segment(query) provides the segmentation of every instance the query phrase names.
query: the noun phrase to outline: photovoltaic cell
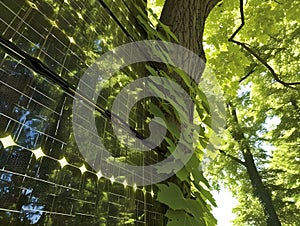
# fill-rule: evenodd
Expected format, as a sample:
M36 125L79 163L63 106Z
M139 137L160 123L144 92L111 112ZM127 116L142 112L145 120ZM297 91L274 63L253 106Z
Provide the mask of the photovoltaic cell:
M77 147L72 130L72 112L73 96L58 83L36 70L23 56L30 56L41 61L45 66L71 86L76 87L79 80L85 71L100 55L116 46L133 41L132 37L137 40L142 36L140 29L136 29L127 1L106 1L109 11L99 1L91 0L54 0L32 1L26 0L1 0L0 5L0 34L3 39L13 44L20 53L4 48L0 48L0 194L0 225L27 225L31 224L46 225L164 225L163 208L155 199L156 186L138 187L127 186L124 179L124 184L113 183L113 181L105 179L86 163ZM133 164L148 164L158 157L154 154L146 158L139 153L123 147L117 142L111 124L108 118L98 112L96 118L98 133L107 147L117 159L121 157ZM106 105L111 94L118 92L119 85L107 87L99 97L99 105ZM131 120L134 124L143 112L136 110ZM122 74L129 79L137 75L125 69ZM124 28L129 32L130 37L124 32ZM145 126L139 122L141 130ZM81 120L86 120L83 114Z

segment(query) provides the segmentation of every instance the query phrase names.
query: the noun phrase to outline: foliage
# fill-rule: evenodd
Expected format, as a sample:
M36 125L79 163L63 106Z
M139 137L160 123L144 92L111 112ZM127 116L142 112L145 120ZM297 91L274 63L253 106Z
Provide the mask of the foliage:
M207 47L206 51L209 65L214 71L218 77L228 103L230 102L237 110L238 124L229 116L222 149L227 156L221 154L212 161L208 174L217 189L222 183L229 187L240 203L234 210L237 215L234 225L265 225L265 221L260 204L249 188L251 185L245 167L229 156L233 156L243 161L240 145L232 133L232 128L239 126L246 138L245 142L250 146L257 166L265 184L271 191L275 208L283 225L297 225L300 213L299 208L299 145L299 102L300 98L299 85L300 78L299 69L299 25L299 17L295 16L299 10L299 3L294 1L268 1L260 2L253 0L243 2L245 18L245 24L234 39L246 44L249 49L228 40L241 22L240 8L237 1L228 1L224 0L211 14L206 25L205 43Z

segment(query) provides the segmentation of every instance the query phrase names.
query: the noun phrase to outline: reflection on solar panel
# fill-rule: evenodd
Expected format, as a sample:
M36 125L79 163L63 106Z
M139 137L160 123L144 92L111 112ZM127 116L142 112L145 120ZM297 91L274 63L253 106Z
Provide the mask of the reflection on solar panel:
M129 187L125 177L123 184L114 183L114 177L109 180L103 178L100 172L96 172L85 162L76 145L72 131L72 109L73 97L67 88L76 87L80 78L91 63L107 50L142 37L141 31L136 27L129 1L63 0L1 0L0 5L0 117L0 225L27 225L31 224L52 225L164 225L163 207L155 200L156 186L140 187ZM111 124L108 118L100 112L96 117L99 132L108 148L113 151L113 157L124 158L129 162L141 164L153 161L158 157L154 154L146 158L140 154L126 149L116 142ZM99 98L99 106L109 103L109 96L120 89L120 80L106 88ZM143 112L134 113L132 123L137 122L135 127L143 130L143 124L138 119ZM135 74L129 70L123 70L124 82L129 81Z

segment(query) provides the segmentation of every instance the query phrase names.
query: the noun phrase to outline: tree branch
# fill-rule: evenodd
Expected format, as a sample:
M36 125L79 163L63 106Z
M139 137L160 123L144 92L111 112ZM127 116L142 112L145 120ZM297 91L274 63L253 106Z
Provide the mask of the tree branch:
M230 158L231 159L240 164L244 166L245 166L245 162L244 162L237 158L229 154L224 151L219 149L219 152L223 155Z
M243 0L240 0L240 7L241 23L240 25L236 30L231 36L228 40L229 41L233 41L234 38L242 28L245 24L244 15L244 11Z
M231 36L228 40L229 41L234 43L240 46L254 57L262 64L267 68L275 80L276 81L286 87L292 88L295 89L295 88L291 86L298 85L300 85L300 82L285 82L279 78L279 76L274 70L267 62L266 60L265 60L258 54L248 45L245 43L244 43L234 40L234 38L243 27L245 25L244 8L243 4L243 0L240 0L240 7L241 23L240 25Z
M248 78L251 74L255 72L255 67L253 67L246 75L239 80L239 83L241 83Z
M294 85L300 85L300 82L285 82L280 79L278 75L270 65L263 59L252 49L246 44L235 40L232 40L230 41L238 45L239 45L253 56L261 63L267 68L272 75L275 80L276 81L283 85L283 86L291 88L295 88L290 86Z

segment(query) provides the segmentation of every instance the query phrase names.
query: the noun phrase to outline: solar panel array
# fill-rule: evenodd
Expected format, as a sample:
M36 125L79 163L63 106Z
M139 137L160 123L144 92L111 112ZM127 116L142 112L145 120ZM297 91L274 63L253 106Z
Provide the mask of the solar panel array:
M0 138L0 225L137 225L164 225L166 221L163 214L164 208L155 200L156 186L139 187L127 185L125 177L123 185L104 178L87 164L77 148L72 129L72 106L74 97L64 86L76 87L81 77L86 70L102 53L119 45L143 38L143 33L135 21L133 4L138 1L128 1L64 0L1 0L0 5ZM110 120L100 112L96 117L98 132L107 148L112 151L114 157L122 157L138 164L146 164L145 156L127 149L116 142ZM117 77L99 96L98 104L104 108L111 102L110 97L119 91L122 86L136 76L133 69L125 69ZM135 128L139 131L145 130L141 115L146 114L137 106L131 118ZM159 158L155 153L147 157L150 162Z

